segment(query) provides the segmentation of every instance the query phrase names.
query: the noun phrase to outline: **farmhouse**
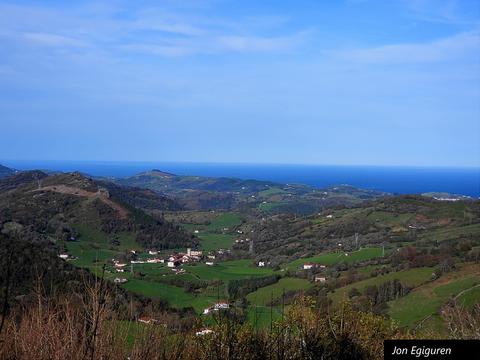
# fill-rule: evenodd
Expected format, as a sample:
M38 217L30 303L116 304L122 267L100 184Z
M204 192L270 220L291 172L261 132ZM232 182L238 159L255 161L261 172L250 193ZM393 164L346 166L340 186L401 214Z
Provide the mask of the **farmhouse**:
M143 264L147 262L140 260L139 260L133 260L132 259L131 264Z
M162 260L157 258L150 258L152 259L147 259L147 263L158 263L162 262Z
M199 251L191 250L191 248L187 248L187 253L186 255L190 257L191 256L202 256L202 251Z
M172 261L168 261L167 266L171 268L174 268L181 265L181 262L178 260L174 260Z
M214 310L228 309L229 307L229 306L228 302L224 301L220 301L214 304Z

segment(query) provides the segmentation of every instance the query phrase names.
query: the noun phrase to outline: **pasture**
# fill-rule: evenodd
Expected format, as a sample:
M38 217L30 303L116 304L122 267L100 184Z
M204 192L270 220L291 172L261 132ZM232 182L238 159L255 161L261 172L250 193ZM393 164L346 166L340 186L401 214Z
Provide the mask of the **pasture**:
M441 306L445 304L449 298L454 297L463 291L474 287L480 283L480 265L466 265L461 270L446 274L436 281L426 284L415 289L407 295L405 297L389 302L389 314L401 327L411 327L420 321L433 314L437 313ZM466 301L471 302L475 301L475 298L470 297L466 291L461 295L466 297ZM474 296L476 292L476 288L471 290Z
M328 297L335 303L337 303L348 298L348 294L351 289L355 288L361 292L365 290L367 287L375 285L378 286L388 281L391 281L397 279L406 285L413 287L418 286L430 280L434 269L430 267L423 267L421 268L416 268L397 272L393 272L383 275L381 275L367 279L353 283L335 290L333 293L329 293Z
M286 269L293 269L301 267L305 263L315 263L330 266L334 265L338 263L343 262L350 264L353 263L367 260L380 257L383 255L383 248L367 247L369 248L363 248L357 251L346 253L342 251L325 253L318 255L310 257L297 259L287 264Z
M260 268L252 265L252 261L247 259L248 260L238 260L228 261L209 266L203 263L193 264L184 266L184 269L198 278L202 280L219 280L227 282L230 280L242 279L246 278L268 276L275 272L269 268Z
M249 302L251 304L259 306L264 306L268 304L273 300L279 299L282 295L283 291L287 292L292 291L308 290L309 288L314 287L312 283L305 279L295 278L290 278L286 277L281 279L276 283L261 288L247 295L246 298Z

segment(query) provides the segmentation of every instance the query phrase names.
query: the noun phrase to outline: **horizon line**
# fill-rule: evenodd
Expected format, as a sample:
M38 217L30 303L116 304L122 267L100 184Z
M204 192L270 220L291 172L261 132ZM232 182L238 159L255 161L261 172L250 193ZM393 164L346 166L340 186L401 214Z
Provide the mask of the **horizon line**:
M110 163L147 164L187 164L210 165L243 165L266 166L296 166L341 167L370 167L405 168L458 169L480 170L480 165L464 165L460 166L450 165L419 165L397 164L339 164L317 163L298 163L260 162L251 162L235 161L231 162L219 161L187 161L165 160L87 160L53 159L0 159L0 165L4 162L47 162L58 163L62 162L81 163Z

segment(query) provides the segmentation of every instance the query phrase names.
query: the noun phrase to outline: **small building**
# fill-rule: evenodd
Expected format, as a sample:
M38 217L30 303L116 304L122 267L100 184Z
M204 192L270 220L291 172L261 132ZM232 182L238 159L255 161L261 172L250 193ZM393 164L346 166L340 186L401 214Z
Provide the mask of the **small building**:
M149 250L149 255L157 255L158 253L158 251L154 250Z
M125 263L115 262L114 265L116 268L121 268L127 266L127 264Z
M157 263L161 262L161 259L155 258L151 258L153 259L147 259L147 263Z
M328 219L332 219L333 217L334 216L330 214L325 217Z
M220 301L214 304L214 309L217 310L225 309L229 309L229 303L225 301Z
M178 262L174 261L168 261L167 266L171 268L173 268L177 266L178 266Z
M213 260L217 257L216 256L211 254L207 256L208 258Z
M67 254L59 254L59 257L64 260L67 260L69 257L69 255Z
M326 277L320 276L316 276L315 278L315 282L325 283L326 281Z
M258 267L265 267L265 262L263 261L259 261L258 263Z
M122 284L127 282L128 280L125 278L118 278L118 277L114 279L114 283L118 284Z
M124 271L124 269L122 268L118 268L117 267L116 272L123 273Z
M129 251L133 254L136 254L136 250L133 249Z
M303 268L304 270L308 270L312 269L316 267L316 264L312 263L305 263L304 265L303 263Z
M214 264L215 263L211 262L207 261L209 262L204 263L209 266L213 266Z
M205 315L207 315L211 312L211 308L206 308L203 310L203 314Z

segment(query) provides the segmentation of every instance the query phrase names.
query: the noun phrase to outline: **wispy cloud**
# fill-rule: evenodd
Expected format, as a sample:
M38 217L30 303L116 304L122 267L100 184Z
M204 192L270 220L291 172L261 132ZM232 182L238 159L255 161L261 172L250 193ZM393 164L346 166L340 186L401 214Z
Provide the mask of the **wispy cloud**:
M98 50L104 53L108 49L112 56L121 56L122 52L144 54L169 57L190 56L198 54L218 54L231 52L242 53L291 51L304 42L306 31L302 29L293 29L279 33L271 30L288 21L286 16L253 16L243 19L234 19L187 12L178 13L171 9L163 7L140 8L102 7L98 11L98 5L92 17L92 7L78 8L53 8L30 6L17 6L0 4L0 10L4 13L0 17L0 33L16 40L25 47L32 46L57 47L55 48L89 47L88 51ZM17 17L20 21L10 21Z
M479 60L478 52L480 48L480 31L467 32L425 43L416 43L394 44L377 47L342 50L333 52L334 56L351 62L381 64L404 64L442 62L467 58Z
M478 18L478 2L475 0L471 1L465 0L445 0L441 1L435 0L401 0L401 2L406 8L412 17L418 20L427 22L451 24L463 24L470 25L479 23ZM472 8L462 10L463 7L467 7L469 6Z
M47 33L42 33L28 32L23 34L23 36L27 41L38 45L56 47L61 47L65 46L69 47L72 46L76 47L81 46L86 46L85 42L80 40L60 35Z

